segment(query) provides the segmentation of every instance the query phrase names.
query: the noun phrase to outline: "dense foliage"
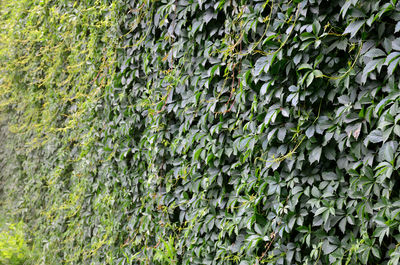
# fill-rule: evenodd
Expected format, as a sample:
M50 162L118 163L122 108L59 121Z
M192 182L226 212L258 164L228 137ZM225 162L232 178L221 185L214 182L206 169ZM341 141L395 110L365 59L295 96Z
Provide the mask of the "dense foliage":
M5 217L0 217L0 264L9 265L9 264L16 265L28 264L38 258L30 256L34 256L34 252L29 248L25 239L24 226L22 222L16 224L8 222L3 218Z
M355 0L339 1L317 0L224 0L98 1L2 0L0 10L0 87L2 124L1 131L1 210L31 226L30 238L44 251L39 264L387 264L397 265L400 258L400 180L399 176L400 98L400 81L397 67L400 61L400 5L397 1Z

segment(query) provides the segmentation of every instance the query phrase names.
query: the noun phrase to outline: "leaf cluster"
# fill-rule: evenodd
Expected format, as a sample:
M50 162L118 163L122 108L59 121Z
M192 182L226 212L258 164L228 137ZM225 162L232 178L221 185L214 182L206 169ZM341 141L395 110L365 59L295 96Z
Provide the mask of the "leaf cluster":
M14 187L19 215L38 228L45 242L44 248L61 246L49 260L74 264L391 264L399 264L400 195L399 188L400 86L398 70L400 59L400 6L397 1L349 0L345 1L309 0L220 0L216 1L168 0L142 1L95 1L47 3L49 10L61 9L60 16L81 18L75 27L66 27L72 20L59 21L53 31L37 22L26 39L14 26L7 34L20 41L15 51L10 44L4 48L0 83L8 117L25 117L8 123L18 133L12 137L20 149L8 158L17 169L8 169L1 177L19 180L24 190ZM65 60L51 61L66 50L58 47L70 42L77 50ZM85 82L105 72L107 84ZM32 1L28 11L49 12L37 2ZM79 94L76 107L59 98ZM75 118L59 118L55 113L73 113ZM27 19L20 25L29 26L37 20L15 15ZM26 145L41 136L41 145ZM27 134L23 134L24 128L41 128ZM101 36L110 36L110 48ZM41 46L58 53L33 53L47 50ZM11 15L2 10L2 19ZM53 13L42 18L58 18ZM32 71L37 64L42 71ZM41 216L35 223L32 216ZM24 61L26 55L33 60Z

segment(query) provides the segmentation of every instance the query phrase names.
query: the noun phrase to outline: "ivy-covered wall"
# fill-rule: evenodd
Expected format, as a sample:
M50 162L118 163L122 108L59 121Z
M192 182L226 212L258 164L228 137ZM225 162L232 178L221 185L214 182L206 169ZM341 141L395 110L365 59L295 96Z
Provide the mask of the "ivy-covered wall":
M37 264L385 264L397 265L400 257L400 177L399 172L400 102L400 5L397 1L355 0L339 1L317 0L183 0L161 1L94 0L90 1L2 0L0 10L0 86L2 127L1 134L1 211L23 221L31 228L29 238L44 252Z

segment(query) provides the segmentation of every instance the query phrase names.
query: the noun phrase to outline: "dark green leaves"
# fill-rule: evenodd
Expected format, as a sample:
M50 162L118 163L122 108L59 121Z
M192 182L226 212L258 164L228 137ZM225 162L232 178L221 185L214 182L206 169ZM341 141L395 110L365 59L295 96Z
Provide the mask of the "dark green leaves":
M379 143L383 141L383 136L381 131L379 130L375 130L373 131L369 134L367 138L368 140L369 141L373 143Z
M7 8L0 7L0 27L6 34L0 33L0 61L0 109L10 123L9 128L17 133L8 137L15 146L8 145L2 130L0 140L6 143L0 153L1 181L6 181L0 197L35 229L36 242L47 242L43 247L59 250L55 255L45 252L43 259L48 264L78 263L107 264L398 264L399 256L397 231L400 225L398 186L400 123L399 70L400 55L398 1L349 0L343 1L112 1L106 4L70 3L66 1L29 1L7 1ZM17 10L11 9L12 2L19 2Z
M310 152L309 159L310 164L311 164L315 162L319 162L321 157L322 149L321 147L316 147Z
M357 20L359 21L354 21L347 26L343 33L344 34L349 34L350 32L350 37L353 38L361 28L364 25L365 21L363 20Z

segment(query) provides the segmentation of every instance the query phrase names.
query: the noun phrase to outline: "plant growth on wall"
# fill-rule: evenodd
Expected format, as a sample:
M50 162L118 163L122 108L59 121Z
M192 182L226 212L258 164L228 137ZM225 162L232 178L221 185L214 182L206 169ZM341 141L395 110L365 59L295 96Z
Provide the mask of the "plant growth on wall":
M353 0L247 0L73 1L5 0L0 10L0 86L2 126L1 135L6 149L1 154L3 168L0 180L7 188L1 189L2 208L22 219L33 229L31 235L44 251L43 264L298 264L399 264L400 194L399 166L400 102L400 5L397 1Z

